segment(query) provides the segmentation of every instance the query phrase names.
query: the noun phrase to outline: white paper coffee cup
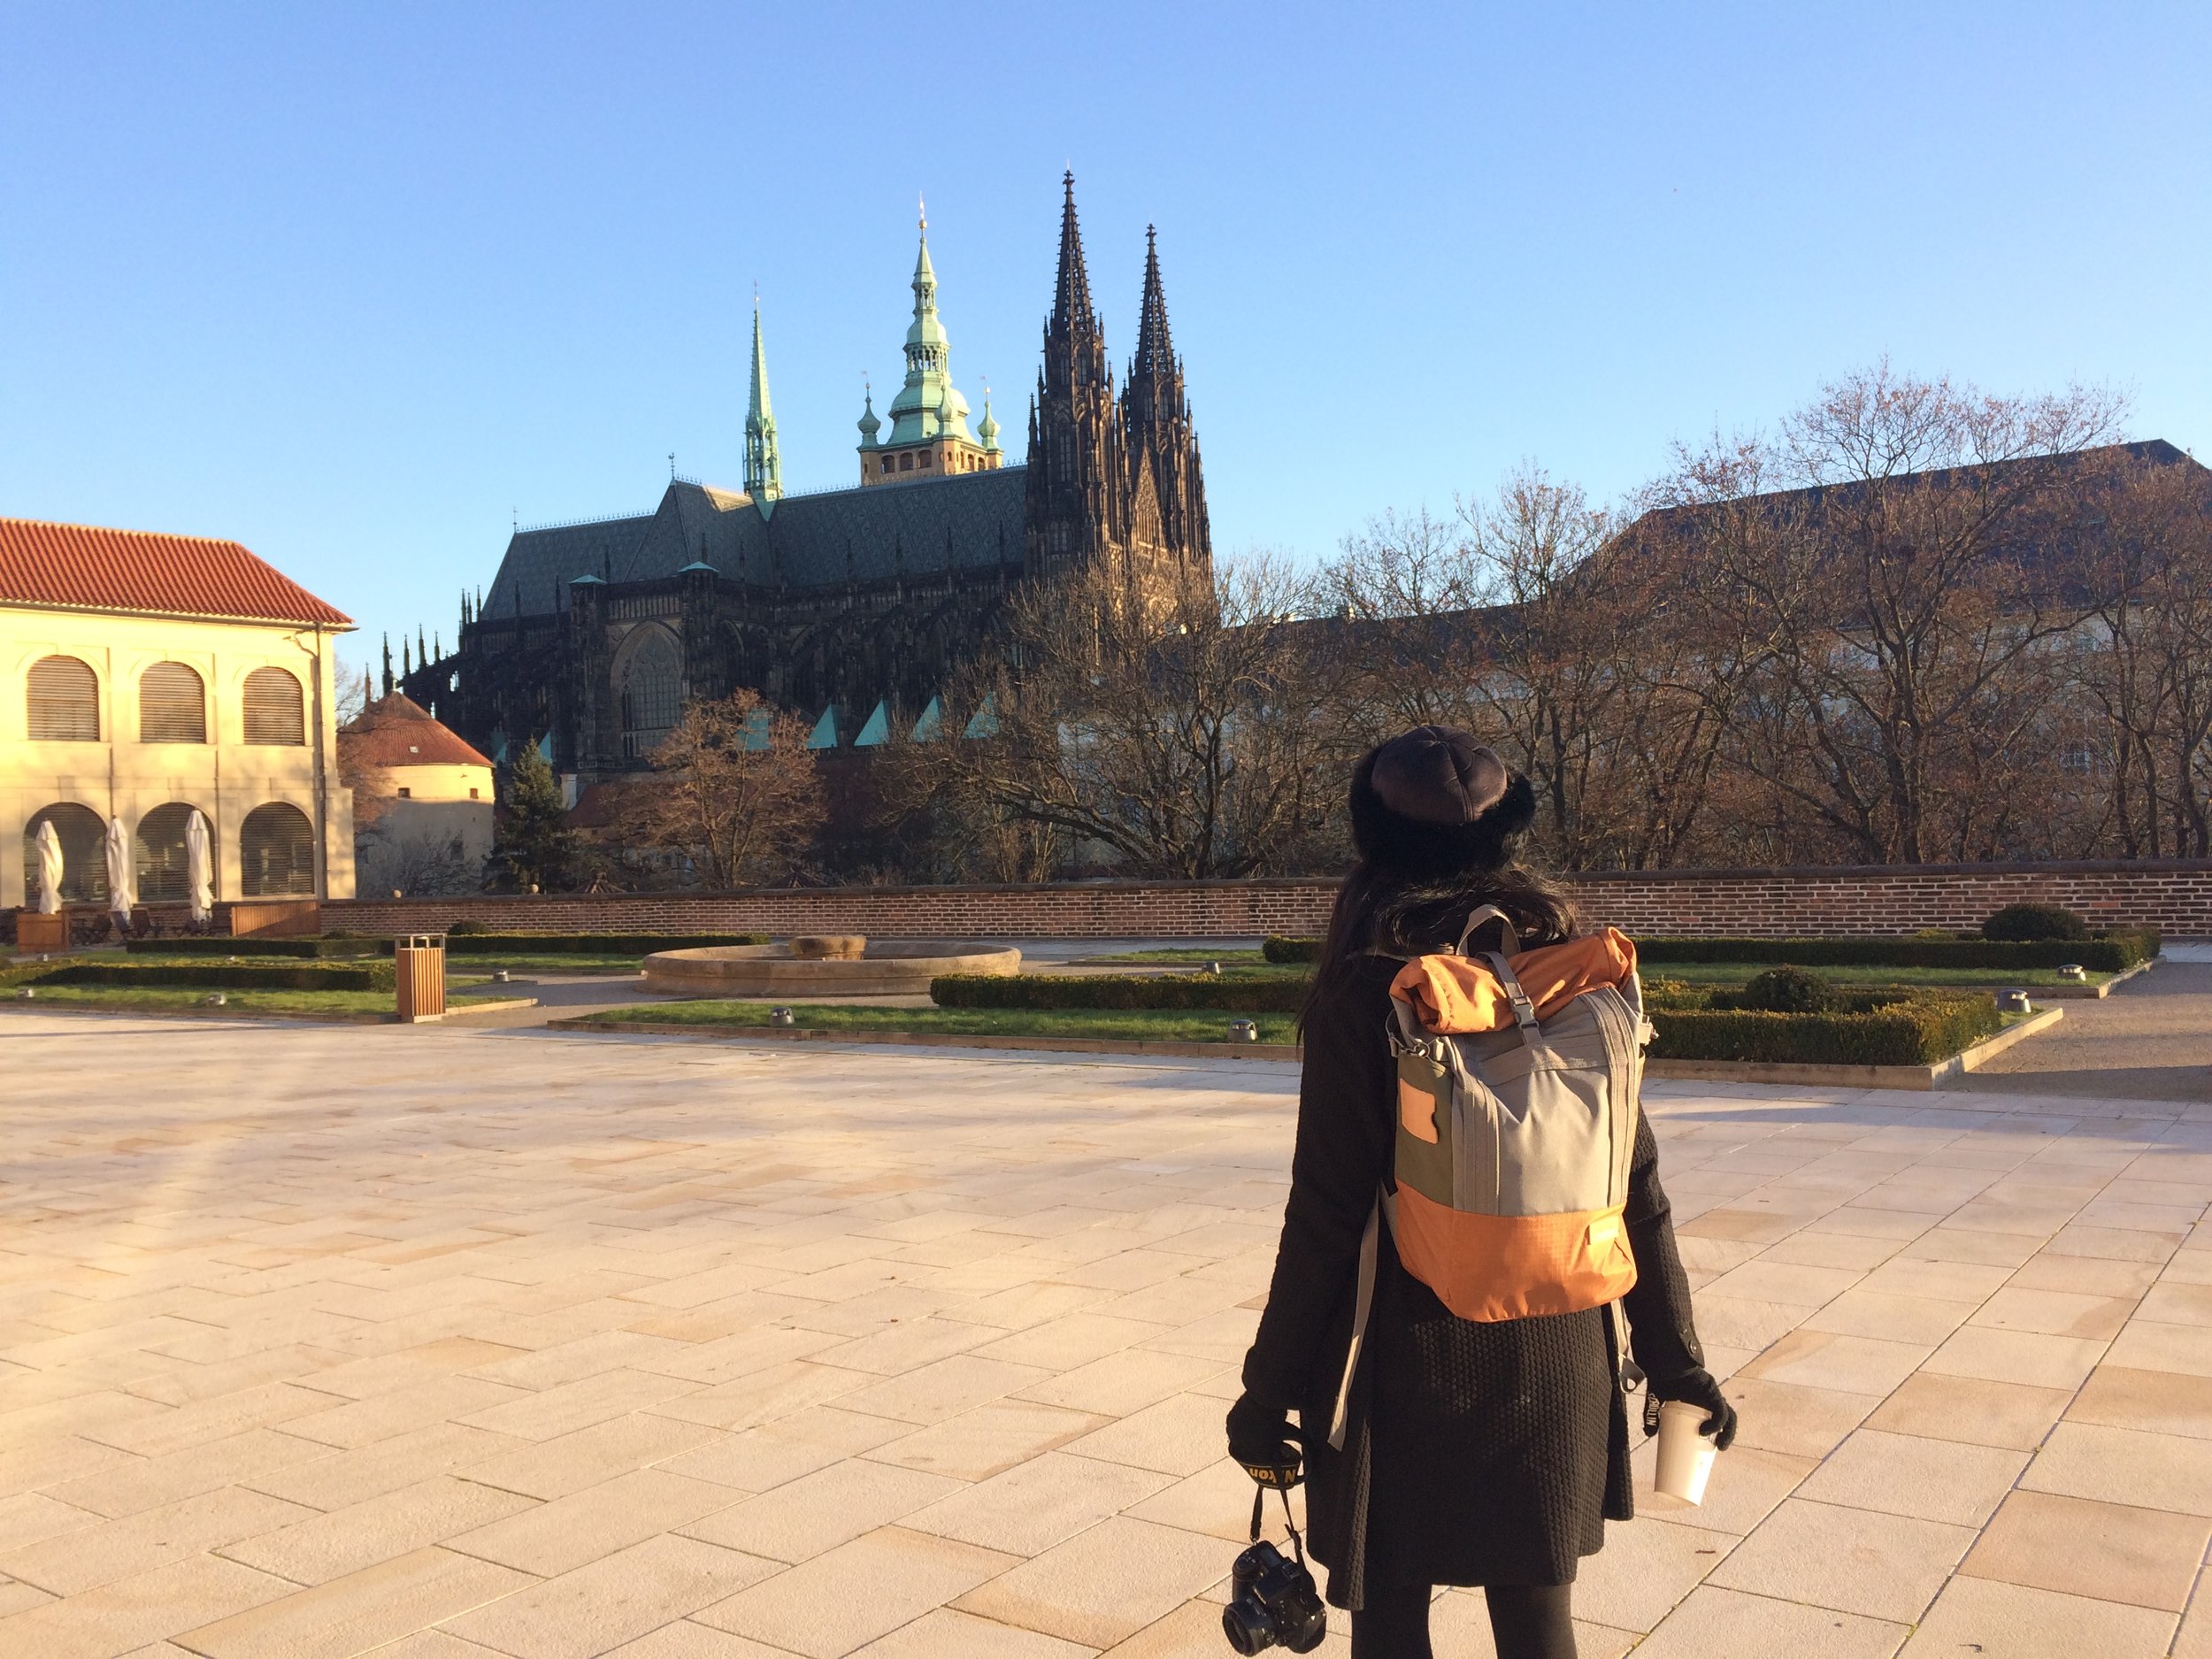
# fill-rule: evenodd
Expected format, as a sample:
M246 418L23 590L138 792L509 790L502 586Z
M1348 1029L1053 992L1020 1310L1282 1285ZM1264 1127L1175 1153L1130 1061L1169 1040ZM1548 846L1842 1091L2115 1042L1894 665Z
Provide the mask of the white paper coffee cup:
M1696 1506L1701 1503L1717 1451L1714 1439L1699 1432L1711 1413L1704 1407L1688 1402L1663 1402L1660 1409L1655 1490Z

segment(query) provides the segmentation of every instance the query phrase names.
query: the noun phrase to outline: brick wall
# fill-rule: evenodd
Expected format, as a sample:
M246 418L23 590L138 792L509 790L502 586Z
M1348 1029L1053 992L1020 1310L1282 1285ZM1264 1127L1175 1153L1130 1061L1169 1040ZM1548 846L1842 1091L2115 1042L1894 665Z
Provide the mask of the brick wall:
M706 894L334 901L321 905L324 928L388 934L447 928L464 919L513 931L669 933L686 932L856 933L882 937L1219 937L1319 933L1325 926L1335 884L1320 878L1248 881L1073 883L1037 886L767 889ZM2020 900L2060 903L2101 926L2156 926L2175 937L2212 937L2212 861L1612 872L1579 878L1571 885L1592 919L1644 933L1882 935L1929 927L1972 927L2001 905Z

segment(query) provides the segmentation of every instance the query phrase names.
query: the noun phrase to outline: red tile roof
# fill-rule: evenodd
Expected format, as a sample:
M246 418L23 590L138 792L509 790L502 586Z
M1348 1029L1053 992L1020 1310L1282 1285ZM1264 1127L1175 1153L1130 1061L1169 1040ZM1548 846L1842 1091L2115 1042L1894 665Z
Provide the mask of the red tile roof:
M346 765L385 769L432 764L490 767L492 763L403 693L393 692L370 704L364 713L339 732L339 749Z
M351 627L353 620L285 577L238 542L210 539L0 518L0 603L65 609L140 612Z

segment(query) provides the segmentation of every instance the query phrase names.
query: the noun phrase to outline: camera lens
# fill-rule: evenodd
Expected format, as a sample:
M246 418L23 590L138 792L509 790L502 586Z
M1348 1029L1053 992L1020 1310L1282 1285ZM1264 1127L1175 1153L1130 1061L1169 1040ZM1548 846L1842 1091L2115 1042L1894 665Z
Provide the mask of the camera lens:
M1223 1609L1222 1622L1225 1636L1236 1652L1245 1655L1259 1654L1275 1643L1276 1636L1270 1611L1249 1594L1238 1597Z

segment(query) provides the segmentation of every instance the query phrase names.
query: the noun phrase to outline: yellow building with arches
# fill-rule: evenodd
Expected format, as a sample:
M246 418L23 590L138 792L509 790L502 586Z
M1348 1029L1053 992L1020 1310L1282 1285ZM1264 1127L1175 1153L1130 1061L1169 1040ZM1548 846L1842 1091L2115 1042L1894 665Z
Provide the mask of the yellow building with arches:
M64 899L73 904L109 903L103 842L109 820L119 818L134 849L137 901L145 906L188 901L185 834L195 808L211 828L216 901L353 896L352 809L335 763L334 641L354 624L235 541L0 518L0 910L37 903L37 832L51 821L64 849Z

